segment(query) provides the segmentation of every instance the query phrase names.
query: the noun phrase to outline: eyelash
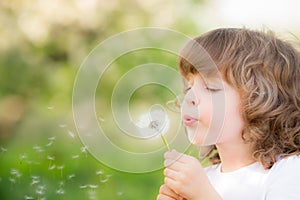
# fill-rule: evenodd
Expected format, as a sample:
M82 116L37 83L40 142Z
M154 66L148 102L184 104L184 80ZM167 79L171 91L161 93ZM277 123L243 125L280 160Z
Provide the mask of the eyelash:
M192 87L187 87L189 88L184 89L184 94L186 94L191 88Z
M206 87L205 87L205 89L211 92L217 92L221 90L219 89L212 88ZM190 87L189 87L185 89L184 92L185 93L186 93L192 88Z
M221 90L219 89L212 88L206 87L205 87L205 89L211 92L217 92Z

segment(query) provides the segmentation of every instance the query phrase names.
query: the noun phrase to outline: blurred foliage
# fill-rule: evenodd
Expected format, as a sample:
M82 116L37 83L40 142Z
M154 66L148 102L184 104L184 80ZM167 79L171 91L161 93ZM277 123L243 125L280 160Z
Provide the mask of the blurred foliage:
M153 1L135 0L114 0L110 1L84 0L5 0L0 2L0 174L0 200L21 199L155 199L159 186L163 181L162 170L146 174L129 174L116 171L109 168L95 160L86 150L78 138L72 117L72 90L77 71L85 58L94 47L107 38L120 32L139 27L152 26L174 29L189 35L194 35L200 32L201 26L193 16L205 2L193 0L157 0ZM149 57L134 59L130 57L118 59L115 64L121 75L125 72L124 63L128 66L132 66L152 60L164 60L167 65L176 67L176 59L171 56L162 55L156 52L149 52ZM109 96L115 82L110 80L107 84L107 90L101 91L103 99ZM170 96L161 93L161 97L164 101ZM155 88L153 92L158 94L160 89Z

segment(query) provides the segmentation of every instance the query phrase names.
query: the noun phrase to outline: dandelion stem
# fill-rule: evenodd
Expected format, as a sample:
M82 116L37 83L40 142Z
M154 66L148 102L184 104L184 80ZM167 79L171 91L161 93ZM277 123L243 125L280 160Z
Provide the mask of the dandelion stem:
M161 138L166 147L167 147L168 151L170 151L170 148L168 143L166 139L163 134L161 134Z

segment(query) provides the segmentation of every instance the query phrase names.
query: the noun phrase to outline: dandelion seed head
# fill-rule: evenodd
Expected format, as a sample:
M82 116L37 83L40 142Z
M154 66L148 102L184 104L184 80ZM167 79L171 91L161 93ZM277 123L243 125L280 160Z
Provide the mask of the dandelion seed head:
M147 138L156 137L162 134L167 134L165 133L169 130L170 124L170 120L168 116L164 110L159 106L152 106L149 112L144 113L140 115L139 119L136 125L138 129L139 135Z

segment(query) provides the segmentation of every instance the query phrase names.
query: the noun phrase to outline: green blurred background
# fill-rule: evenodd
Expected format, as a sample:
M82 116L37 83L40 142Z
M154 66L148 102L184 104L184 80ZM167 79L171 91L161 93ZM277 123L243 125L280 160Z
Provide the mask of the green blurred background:
M121 172L111 169L93 158L81 143L77 135L72 116L72 91L77 71L89 52L101 42L109 37L124 31L140 27L159 27L172 29L193 37L214 27L231 25L214 14L215 4L221 1L189 0L110 0L0 0L0 196L0 200L30 199L155 199L159 188L163 181L162 170L141 174L132 174ZM162 60L166 64L176 68L176 57L149 51L145 57L139 57L139 63L145 63ZM121 59L115 63L117 70L124 70L123 66L127 64L134 65L133 59ZM102 97L108 97L114 84L108 80L107 91L101 91ZM196 149L191 148L188 153L196 155ZM163 101L168 99L169 95L160 95Z

